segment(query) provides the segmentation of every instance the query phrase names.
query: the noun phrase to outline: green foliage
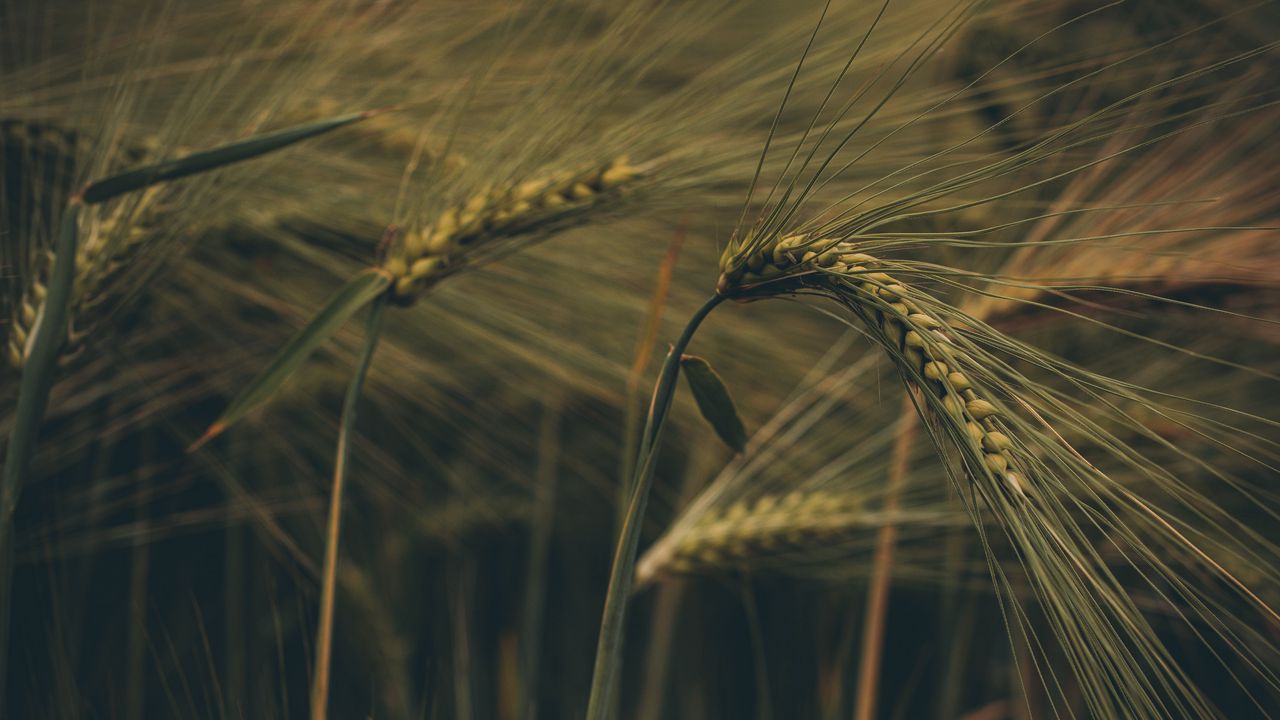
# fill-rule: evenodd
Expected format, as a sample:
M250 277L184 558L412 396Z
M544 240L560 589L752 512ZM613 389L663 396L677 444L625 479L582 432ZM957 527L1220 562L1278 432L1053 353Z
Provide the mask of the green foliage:
M268 400L306 361L319 346L332 337L351 316L383 295L390 286L391 280L385 273L377 269L370 269L357 275L341 287L309 322L295 334L266 367L246 385L194 446L193 450L221 433Z
M230 143L173 160L125 171L89 184L79 195L79 199L87 204L101 203L129 192L133 192L158 183L170 181L213 170L278 150L298 142L327 133L371 116L367 111L292 127Z

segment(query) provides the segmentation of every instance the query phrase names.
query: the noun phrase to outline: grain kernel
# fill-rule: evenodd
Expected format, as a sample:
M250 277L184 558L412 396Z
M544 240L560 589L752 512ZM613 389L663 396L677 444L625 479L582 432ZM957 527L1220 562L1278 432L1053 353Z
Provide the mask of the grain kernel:
M993 431L984 434L981 440L984 448L989 452L1002 452L1012 447L1012 442L1008 436L1003 433L997 431Z
M979 420L999 414L997 408L988 401L980 399L974 399L968 401L965 406L970 415Z
M1008 467L1008 462L1004 455L997 453L988 453L984 455L985 464L997 475L1005 472Z

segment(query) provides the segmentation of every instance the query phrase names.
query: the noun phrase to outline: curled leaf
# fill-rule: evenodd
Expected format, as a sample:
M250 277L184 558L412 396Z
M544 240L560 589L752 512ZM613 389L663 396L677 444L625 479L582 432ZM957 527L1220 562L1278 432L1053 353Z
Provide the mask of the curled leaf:
M733 450L740 453L745 450L747 434L728 390L719 376L705 359L691 355L682 355L681 365L702 415L713 427L720 438Z

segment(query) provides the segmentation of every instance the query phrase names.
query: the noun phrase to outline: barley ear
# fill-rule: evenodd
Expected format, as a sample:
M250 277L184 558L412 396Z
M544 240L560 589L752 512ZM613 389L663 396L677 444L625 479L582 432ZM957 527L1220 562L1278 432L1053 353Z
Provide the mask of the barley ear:
M392 281L391 277L382 269L372 268L362 272L345 284L307 325L296 333L265 369L249 382L223 413L187 451L193 452L217 436L257 407L265 403L323 342L333 336L352 315L387 291Z
M172 160L136 168L89 184L79 194L85 204L95 204L164 181L174 180L215 169L259 156L315 136L320 135L375 115L381 111L365 111L296 126L258 135Z
M681 366L700 411L703 416L712 426L722 441L737 453L744 453L747 441L747 434L732 398L720 377L708 362L703 358L691 355L684 355L681 359Z
M0 488L0 534L9 532L8 521L16 504L19 491L34 451L36 437L53 383L59 354L66 335L71 294L73 289L78 228L81 204L72 202L65 211L55 244L55 260L44 300L33 323L23 350L24 366L20 381L15 420L10 433L5 456L3 484Z
M37 436L54 382L60 351L65 338L74 276L78 224L81 205L72 202L64 213L61 226L55 242L56 257L45 301L33 323L24 351L27 361L20 379L15 418L9 434L0 486L0 673L6 672L8 647L14 534L11 520L35 450ZM3 680L0 678L0 702L3 702Z
M9 619L9 598L12 574L7 560L12 552L12 517L35 450L37 436L54 382L60 353L67 338L75 280L80 211L84 205L102 202L151 185L192 175L255 157L368 117L372 113L364 112L260 135L174 160L129 171L91 183L68 202L54 245L54 262L45 297L34 317L22 353L23 367L14 422L6 446L3 474L0 478L0 671L5 670Z

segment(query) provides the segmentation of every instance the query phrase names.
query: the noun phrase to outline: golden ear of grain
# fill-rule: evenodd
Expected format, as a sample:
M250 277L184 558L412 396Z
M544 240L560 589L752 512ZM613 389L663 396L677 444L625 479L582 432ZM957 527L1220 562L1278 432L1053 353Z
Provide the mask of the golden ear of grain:
M647 552L637 565L636 584L643 585L665 575L724 569L745 566L758 559L785 552L788 548L807 547L837 540L866 526L861 500L859 496L820 491L802 492L798 491L783 495L764 495L749 503L740 501L719 512L709 512L685 532L665 538Z
M887 346L915 384L932 396L932 406L948 415L949 420L967 429L970 443L965 449L973 460L970 471L986 472L1011 499L1026 497L1027 484L1012 454L1015 444L1001 422L1002 409L989 398L981 397L962 368L973 364L951 338L948 326L912 299L918 293L884 271L890 267L847 242L811 239L803 235L791 235L763 245L749 257L728 260L717 289L723 296L749 299L755 292L774 293L785 284L810 278L818 285L834 277L846 281L874 312L864 314L870 329Z
M1115 481L1069 444L1053 425L1072 426L1078 416L1054 395L1006 365L982 345L1018 353L1019 357L1042 362L1089 397L1096 397L1085 382L1073 379L1074 369L981 323L960 327L969 317L895 277L902 270L938 278L938 267L888 262L862 252L860 243L795 235L745 244L723 261L718 293L727 298L751 301L781 294L809 292L831 297L852 311L893 360L906 382L918 388L938 431L959 452L973 493L966 504L973 521L980 523L988 510L1012 544L1025 571L1045 585L1035 590L1042 608L1063 630L1054 630L1061 647L1078 667L1113 666L1116 674L1099 680L1089 706L1094 716L1169 717L1164 705L1171 702L1187 716L1212 715L1199 688L1189 682L1172 653L1146 621L1129 588L1117 581L1096 549L1081 537L1083 524L1072 518L1071 509L1088 507L1090 525L1099 517L1117 534L1149 532L1172 543L1172 547L1210 568L1221 585L1268 617L1278 616L1268 603L1193 540L1175 528L1143 498ZM1147 563L1161 570L1164 578L1180 582L1159 551L1134 534L1124 548L1135 552L1135 567ZM1119 457L1130 450L1101 430L1096 438ZM1188 602L1203 603L1214 591L1186 588ZM1023 413L1006 413L999 402L1002 397L1012 397ZM1148 464L1149 476L1177 485L1175 478ZM1015 590L1000 578L996 581L1008 599ZM1116 383L1110 387L1122 395L1132 387ZM1174 683L1179 684L1171 701L1164 692ZM984 538L984 550L993 558L990 543ZM1216 623L1211 612L1200 616ZM1232 643L1228 631L1219 636Z
M383 266L394 279L393 299L400 304L412 304L437 282L448 275L474 251L500 240L564 227L578 220L587 212L617 198L642 178L642 173L623 156L604 164L575 173L554 174L479 192L464 202L441 212L432 224L408 232Z

